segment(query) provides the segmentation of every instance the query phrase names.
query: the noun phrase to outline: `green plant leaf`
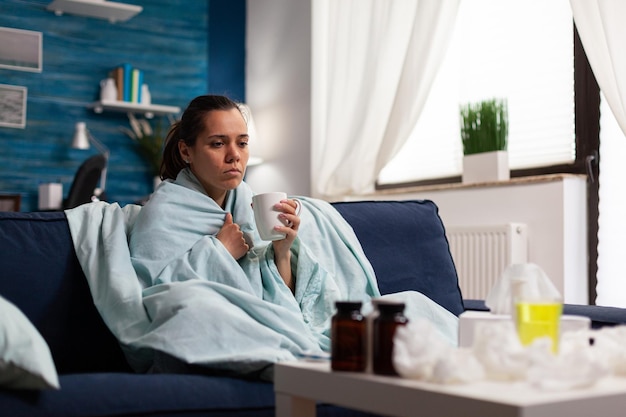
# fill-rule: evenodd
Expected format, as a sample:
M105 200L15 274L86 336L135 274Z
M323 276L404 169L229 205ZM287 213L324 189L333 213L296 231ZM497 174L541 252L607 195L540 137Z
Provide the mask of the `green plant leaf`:
M144 119L139 120L133 115L129 115L129 122L132 129L122 128L123 132L132 139L136 146L139 153L145 160L154 176L159 174L165 137L165 131L163 128L163 120L160 118L156 120L156 125L153 129L149 121Z
M494 98L476 103L468 103L460 106L461 128L461 137L464 155L468 155L485 152L507 150L508 144L508 107L506 99L498 99Z

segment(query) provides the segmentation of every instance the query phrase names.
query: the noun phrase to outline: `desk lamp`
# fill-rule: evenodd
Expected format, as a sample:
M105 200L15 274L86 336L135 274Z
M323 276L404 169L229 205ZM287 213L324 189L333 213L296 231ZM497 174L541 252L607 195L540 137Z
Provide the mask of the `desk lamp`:
M104 169L102 170L100 182L100 187L93 191L96 197L100 197L105 191L108 162L110 153L108 148L90 134L86 127L86 122L77 122L75 126L75 131L72 143L72 148L85 150L90 148L90 144L91 142L104 157L106 162Z

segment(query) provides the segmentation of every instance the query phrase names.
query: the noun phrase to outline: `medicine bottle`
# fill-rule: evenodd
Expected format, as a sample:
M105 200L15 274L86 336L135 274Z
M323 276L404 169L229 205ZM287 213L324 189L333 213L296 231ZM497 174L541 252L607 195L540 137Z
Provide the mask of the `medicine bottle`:
M372 369L375 374L388 375L398 375L393 364L393 341L397 326L405 326L408 320L404 315L405 303L386 302L380 301L375 303L379 315L373 320L373 330L372 339L373 347L372 358L373 364Z
M366 321L361 312L362 302L354 302L342 301L336 303L337 310L331 321L331 366L332 370L340 371L363 372L366 367L366 351L367 347L366 342Z

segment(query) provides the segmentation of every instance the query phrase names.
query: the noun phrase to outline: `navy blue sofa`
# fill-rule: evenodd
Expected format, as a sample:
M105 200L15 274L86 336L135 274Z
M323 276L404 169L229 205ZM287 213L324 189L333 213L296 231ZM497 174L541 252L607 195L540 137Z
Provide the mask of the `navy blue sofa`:
M204 374L136 374L131 371L118 344L101 319L93 304L85 278L75 255L64 212L42 212L37 213L0 213L0 295L15 304L35 326L49 346L59 378L61 388L57 390L20 390L0 388L0 416L20 417L57 416L274 416L274 386L267 382ZM334 203L335 207L353 227L376 272L381 293L389 293L409 289L421 291L456 315L460 314L465 308L442 224L434 202L421 201L368 201ZM626 317L618 308L610 311L595 310L594 323L604 324L620 322ZM318 407L318 416L360 416L364 414L320 403ZM484 308L479 299L468 304L473 308ZM592 307L581 307L579 314Z

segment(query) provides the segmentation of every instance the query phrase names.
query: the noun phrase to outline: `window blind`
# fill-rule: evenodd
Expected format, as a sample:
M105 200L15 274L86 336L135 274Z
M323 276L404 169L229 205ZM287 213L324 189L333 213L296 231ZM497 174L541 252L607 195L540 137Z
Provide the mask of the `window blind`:
M462 151L459 108L462 104L493 98L506 98L508 102L509 120L508 150L510 169L532 168L573 162L575 158L573 30L573 18L568 0L466 0L461 3L453 37L444 61L432 86L425 108L409 138L399 153L382 171L379 177L379 184L390 184L441 178L460 175L462 171Z

